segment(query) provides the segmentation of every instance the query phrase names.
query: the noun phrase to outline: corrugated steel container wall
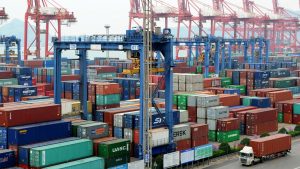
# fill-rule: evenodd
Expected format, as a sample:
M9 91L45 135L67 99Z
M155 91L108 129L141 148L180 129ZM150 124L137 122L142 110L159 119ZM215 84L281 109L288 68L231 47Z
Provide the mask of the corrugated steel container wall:
M80 139L76 137L71 137L69 138L59 139L51 141L44 142L40 143L32 144L18 147L18 161L20 166L22 165L23 168L30 166L30 151L32 148L45 146L55 144L71 141Z
M126 139L116 139L118 140L114 140L100 143L98 146L98 156L105 158L106 160L112 158L116 158L120 157L125 156L129 157L130 155L130 141Z
M239 130L240 124L239 119L237 118L224 118L222 119L218 119L217 124L217 131L224 131Z
M176 151L180 151L184 150L192 148L191 147L191 140L190 139L186 139L184 140L176 141Z
M174 141L178 141L182 140L189 139L191 138L190 125L188 124L178 124L180 125L175 125L173 128L173 137Z
M278 114L277 109L271 108L263 108L261 109L257 109L248 111L246 117L246 124L249 125L261 123L269 121L273 121L278 119Z
M66 163L61 164L49 167L44 168L46 169L79 169L104 169L105 163L104 159L99 157L92 157L84 159L83 159Z
M215 119L207 119L207 122L209 130L216 130L217 128L217 120Z
M77 132L78 126L88 124L95 123L92 121L80 121L78 122L72 122L72 136L77 137Z
M113 136L117 138L121 138L119 139L123 138L123 128L119 127L114 127L114 129Z
M123 126L124 122L123 119L125 118L123 118L125 113L121 113L119 114L115 114L114 117L114 126L117 127L124 127L124 124Z
M179 122L182 123L187 123L189 120L189 114L187 110L181 110L179 111L180 113L179 112L180 120Z
M195 124L191 125L191 146L194 147L203 145L208 143L208 125L206 124Z
M133 130L128 128L124 128L124 139L127 139L131 141L129 142L133 142L133 137L134 133L133 135Z
M60 143L52 145L35 148L31 149L30 154L30 165L34 167L44 167L61 163L69 161L87 157L92 156L93 152L93 148L92 143L90 140L85 139L81 139L79 140L71 141L63 143Z
M54 122L49 122L30 125L14 127L8 128L8 144L11 145L16 145L20 146L28 144L31 144L39 142L47 141L64 138L72 136L71 135L71 124L70 122L60 121L56 121Z
M197 118L203 118L203 119L207 118L207 109L209 108L204 108L198 107L197 110Z
M219 106L215 107L211 107L207 109L207 118L210 119L215 119L224 118L229 116L229 107L223 106Z
M249 135L259 135L265 133L273 132L278 130L278 124L277 119L274 121L270 121L262 123L259 123L255 125L248 125L247 123L246 128L246 134Z
M291 137L290 135L282 134L277 134L275 135L266 137L252 140L250 140L250 146L252 147L256 157L260 157L270 155L284 151L287 151L291 149Z
M11 107L4 107L0 108L0 126L9 127L21 125L31 124L35 123L51 121L60 120L61 118L61 110L60 105L52 104L29 104L31 105L26 105Z
M227 143L239 140L240 138L240 130L230 130L232 131L221 132L223 131L218 131L217 134L217 141L221 143L225 142L226 143Z
M5 127L0 127L0 149L7 149L8 148L7 141L7 128Z
M155 147L163 145L169 144L169 130L165 128L159 128L157 129L153 129L149 131L149 134L153 137L151 137L152 139L151 144L152 142L152 147Z
M208 95L206 96L198 96L197 99L197 107L207 107L218 106L219 104L219 96Z
M15 152L11 150L0 150L0 168L5 168L14 167L16 163L15 154Z
M77 136L81 138L95 139L100 138L107 137L109 134L109 128L107 124L106 123L98 122L96 123L87 124L83 125L79 125L77 131Z

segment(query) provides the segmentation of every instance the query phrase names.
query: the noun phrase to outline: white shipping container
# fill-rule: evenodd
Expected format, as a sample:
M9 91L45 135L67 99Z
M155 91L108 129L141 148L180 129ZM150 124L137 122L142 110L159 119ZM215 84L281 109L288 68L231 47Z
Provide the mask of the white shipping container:
M131 144L133 141L133 130L129 128L124 128L124 132L123 135L124 139L126 139L130 140Z
M173 83L173 91L179 91L179 84L177 83Z
M181 83L186 83L186 78L185 80L186 74L178 74L178 82Z
M185 80L187 84L202 83L203 83L203 75L201 74L186 74L185 76Z
M184 83L179 83L178 90L179 91L186 91L186 84Z
M178 73L173 73L173 83L179 83L179 80Z
M138 160L140 161L136 161L134 162L128 163L128 169L144 169L145 168L144 164L144 160Z
M190 125L188 124L178 124L180 125L175 125L173 128L173 137L174 141L177 141L189 139L191 138Z
M206 122L206 119L201 118L197 118L197 123L200 124L206 124L207 120Z
M149 133L151 137L151 141L152 145L150 146L155 147L163 145L169 144L169 130L166 128L159 128L155 129L149 130Z
M197 110L197 118L205 118L203 119L207 118L207 108L198 107Z
M203 89L203 83L196 83L192 84L186 84L186 91L202 91Z
M178 151L175 152L166 154L164 154L163 159L163 168L168 168L178 166L180 165L180 152Z
M125 113L118 113L120 114L115 114L114 117L114 126L117 127L123 128L123 117Z
M218 106L214 107L209 107L207 110L207 118L210 119L216 119L225 118L229 116L229 107L227 106Z
M194 107L198 106L197 105L197 95L188 95L187 100L187 106Z
M217 122L217 120L213 119L207 119L207 122L209 130L216 130Z
M188 111L186 110L180 110L180 123L187 123L188 122L189 114L188 116Z
M72 115L72 103L67 101L62 101L61 104L61 110L62 116Z
M207 107L218 106L219 104L219 96L213 95L209 95L203 96L205 95L199 95L197 98L197 107Z

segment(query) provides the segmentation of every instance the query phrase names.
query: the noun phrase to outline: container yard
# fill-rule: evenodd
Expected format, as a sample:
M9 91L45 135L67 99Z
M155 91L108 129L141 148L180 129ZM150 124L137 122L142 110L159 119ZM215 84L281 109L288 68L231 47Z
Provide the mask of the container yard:
M77 2L69 0L30 0L22 2L15 0L0 0L0 169L171 169L238 169L242 168L289 169L300 169L300 163L300 29L300 0L168 0L144 0Z

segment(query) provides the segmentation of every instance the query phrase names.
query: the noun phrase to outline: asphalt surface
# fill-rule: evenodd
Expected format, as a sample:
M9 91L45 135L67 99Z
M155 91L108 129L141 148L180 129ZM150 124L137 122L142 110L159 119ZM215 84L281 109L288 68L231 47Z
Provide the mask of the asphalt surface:
M292 148L291 152L287 156L274 159L257 164L254 166L247 167L245 166L241 166L241 165L237 157L232 159L222 159L218 160L218 164L213 164L209 167L205 167L205 169L300 169L300 138L296 138L298 139L293 140Z

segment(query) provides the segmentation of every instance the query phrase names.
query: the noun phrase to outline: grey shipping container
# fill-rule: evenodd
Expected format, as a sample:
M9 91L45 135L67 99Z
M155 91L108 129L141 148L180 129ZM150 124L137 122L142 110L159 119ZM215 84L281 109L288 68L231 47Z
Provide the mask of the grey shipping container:
M197 107L207 107L218 106L219 104L219 96L211 95L201 95L197 97Z
M224 118L229 116L229 107L225 106L218 106L214 107L211 107L207 109L207 118L210 119L217 119Z
M109 128L108 124L100 122L96 122L98 123L95 123L83 125L78 126L77 133L78 137L83 138L94 139L106 137L109 135Z

